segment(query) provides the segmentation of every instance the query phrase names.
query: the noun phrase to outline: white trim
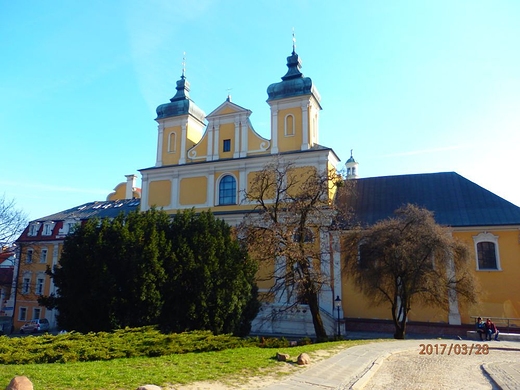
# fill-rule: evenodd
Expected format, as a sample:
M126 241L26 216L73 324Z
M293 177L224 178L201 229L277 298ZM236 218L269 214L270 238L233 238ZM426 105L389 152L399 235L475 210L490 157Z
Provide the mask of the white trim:
M477 236L473 236L475 255L476 265L476 271L502 271L501 267L499 251L499 246L498 241L499 237L492 234L488 232L481 232ZM479 266L478 255L478 251L477 244L483 242L490 242L494 244L495 252L496 265L496 269L490 268L492 269L480 269Z

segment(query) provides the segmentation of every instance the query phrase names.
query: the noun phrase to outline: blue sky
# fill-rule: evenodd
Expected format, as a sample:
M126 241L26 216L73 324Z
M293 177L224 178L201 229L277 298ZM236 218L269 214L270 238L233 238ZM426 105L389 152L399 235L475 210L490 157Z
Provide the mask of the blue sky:
M286 73L286 57L291 53L293 28L304 75L311 78L321 94L320 144L333 148L344 164L353 148L361 177L431 172L454 171L520 206L520 181L518 177L520 141L520 1L441 0L301 1L245 1L241 0L161 1L19 1L0 0L0 128L2 151L0 155L0 192L35 219L94 200L102 200L129 174L154 165L156 154L155 108L173 96L182 68L183 53L186 52L186 76L191 85L191 99L208 114L221 104L230 90L233 102L254 112L250 118L257 133L269 138L269 109L266 88Z

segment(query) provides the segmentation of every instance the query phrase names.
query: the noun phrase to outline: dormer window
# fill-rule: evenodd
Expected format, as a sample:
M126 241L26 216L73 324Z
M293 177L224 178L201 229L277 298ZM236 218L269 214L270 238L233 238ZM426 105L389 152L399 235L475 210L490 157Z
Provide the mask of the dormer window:
M52 233L54 226L54 222L48 222L50 223L45 223L43 229L42 235L46 236L50 236Z
M40 225L40 223L31 223L29 227L29 230L28 235L31 236L36 236L38 233Z

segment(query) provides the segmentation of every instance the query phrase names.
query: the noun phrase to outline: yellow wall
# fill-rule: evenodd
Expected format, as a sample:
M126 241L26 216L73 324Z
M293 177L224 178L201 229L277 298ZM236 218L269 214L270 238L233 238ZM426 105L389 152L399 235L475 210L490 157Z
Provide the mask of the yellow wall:
M153 207L164 207L169 205L171 201L171 180L159 180L157 181L151 181L149 184L149 191L148 206Z
M293 108L283 109L278 112L278 147L280 152L293 151L301 149L302 139L302 115L300 107L295 107ZM288 114L292 114L294 118L294 125L295 131L293 136L285 136L285 119Z
M465 232L455 232L454 235L467 243L471 250L474 273L479 281L483 293L481 297L481 303L478 305L465 311L464 315L466 322L470 322L470 316L474 316L520 318L520 283L518 277L520 274L520 230L514 230L504 231L496 230L487 230L487 232L499 237L498 241L499 249L500 271L481 271L477 270L477 259L473 237L485 231Z
M235 147L235 142L240 142L235 139L235 127L234 123L227 123L220 126L219 134L219 138L218 151L219 159L228 159L233 158L233 155ZM230 152L223 152L223 141L227 139L231 139L231 143Z
M185 178L180 181L180 186L179 203L182 205L190 205L205 204L207 200L207 178L200 176L201 177Z
M181 136L182 134L180 125L163 129L162 152L162 165L171 165L178 164L180 156L181 148L180 149L181 141ZM175 138L174 147L169 145L169 139L171 132L176 134ZM169 151L169 146L170 148L173 151Z

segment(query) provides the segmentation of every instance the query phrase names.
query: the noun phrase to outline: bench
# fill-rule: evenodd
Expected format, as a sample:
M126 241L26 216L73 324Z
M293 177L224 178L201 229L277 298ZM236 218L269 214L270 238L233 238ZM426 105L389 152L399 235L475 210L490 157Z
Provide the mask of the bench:
M520 343L520 334L516 333L504 333L500 332L499 335L499 340L504 341L519 341ZM469 340L475 340L480 341L480 338L476 331L468 331L467 330L466 335Z

